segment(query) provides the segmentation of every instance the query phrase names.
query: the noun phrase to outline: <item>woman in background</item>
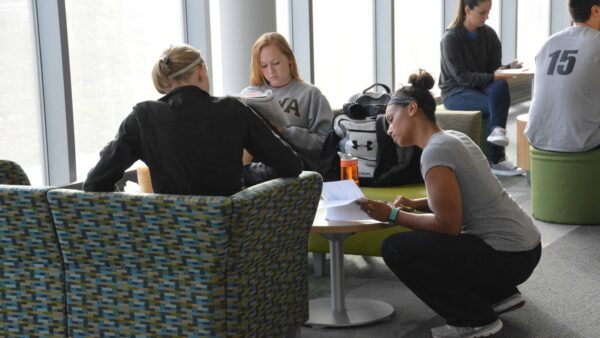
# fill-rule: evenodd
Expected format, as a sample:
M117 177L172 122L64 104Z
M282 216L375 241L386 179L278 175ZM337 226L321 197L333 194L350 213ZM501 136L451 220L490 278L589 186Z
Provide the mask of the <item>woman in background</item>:
M303 170L301 160L289 146L279 138L257 114L236 98L230 97L217 98L210 95L207 66L197 50L187 45L176 45L166 49L156 63L151 74L158 93L165 94L161 99L138 103L122 123L115 138L101 152L99 161L89 173L83 187L85 191L115 191L115 184L135 161L142 160L149 167L154 192L189 195L214 195L229 196L244 188L243 178L251 171L259 170L263 175L266 168L270 171L268 176L295 177ZM260 157L265 165L260 168L242 167L242 149L247 149Z
M435 122L435 101L429 90L434 84L433 78L426 72L411 75L409 81L412 85L403 87L395 92L387 107L386 118L390 124L387 132L399 146L417 146L423 149L421 160L421 173L425 181L428 197L416 201L398 195L394 204L370 200L360 200L361 208L374 219L394 225L400 225L416 230L391 235L382 244L381 253L386 264L404 284L424 302L446 320L447 324L431 330L433 337L483 337L499 331L503 325L497 315L519 308L525 302L516 286L529 278L539 261L541 253L540 234L530 218L507 193L491 171L485 156L477 145L466 135L456 131L442 131ZM424 212L419 214L404 211L410 207Z
M441 71L439 82L443 103L447 109L458 110L482 110L483 118L487 119L487 144L490 165L494 174L502 176L511 176L520 175L525 172L505 158L505 148L509 142L506 132L506 127L508 112L511 102L509 88L506 79L511 76L495 73L500 69L521 66L516 60L508 66L501 66L501 44L495 31L485 24L492 6L492 0L459 0L458 13L443 37L441 43Z
M262 90L270 89L286 114L290 124L289 126L273 126L283 139L288 142L301 157L306 170L316 170L323 143L328 134L332 124L333 114L328 101L318 88L300 79L296 61L290 46L283 36L278 33L270 32L262 35L256 40L252 48L250 82L251 87L257 87ZM257 154L250 152L255 158Z

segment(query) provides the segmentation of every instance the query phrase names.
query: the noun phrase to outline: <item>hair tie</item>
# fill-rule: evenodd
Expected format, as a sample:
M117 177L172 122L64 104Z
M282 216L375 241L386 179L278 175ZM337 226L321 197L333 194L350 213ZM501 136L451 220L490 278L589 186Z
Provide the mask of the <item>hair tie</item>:
M416 100L410 96L403 94L393 95L392 97L388 103L388 107L390 105L406 105L411 104L409 103Z
M187 66L172 74L168 76L168 79L171 80L178 76L183 74L190 70L197 65L203 60L201 59L203 58L199 57L198 58Z
M168 66L170 62L170 60L168 56L166 56L162 58L163 63Z

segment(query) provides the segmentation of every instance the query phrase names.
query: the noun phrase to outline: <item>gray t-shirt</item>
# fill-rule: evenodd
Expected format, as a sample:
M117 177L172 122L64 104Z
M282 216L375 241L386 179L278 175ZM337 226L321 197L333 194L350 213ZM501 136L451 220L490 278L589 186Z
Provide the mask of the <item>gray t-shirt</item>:
M428 144L424 149L421 158L421 172L424 178L431 168L437 166L445 166L454 171L461 192L463 221L461 228L461 233L474 235L481 238L494 249L502 251L524 251L532 249L540 243L541 235L531 219L507 193L498 180L491 172L488 161L477 145L465 134L455 131L448 130L433 135Z
M525 133L531 144L539 149L564 152L580 152L590 150L600 145L600 31L584 26L573 26L565 29L549 38L536 56L536 68L532 101L529 112L528 122Z

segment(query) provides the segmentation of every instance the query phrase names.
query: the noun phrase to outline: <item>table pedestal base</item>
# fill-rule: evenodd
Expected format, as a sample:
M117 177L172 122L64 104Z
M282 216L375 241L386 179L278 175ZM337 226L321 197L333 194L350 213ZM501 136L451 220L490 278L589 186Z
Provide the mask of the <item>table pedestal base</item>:
M361 298L345 298L345 310L341 311L333 311L331 308L331 302L330 298L317 298L309 301L309 320L304 325L315 327L345 327L363 325L372 323L386 319L392 316L394 309L390 304L377 300Z

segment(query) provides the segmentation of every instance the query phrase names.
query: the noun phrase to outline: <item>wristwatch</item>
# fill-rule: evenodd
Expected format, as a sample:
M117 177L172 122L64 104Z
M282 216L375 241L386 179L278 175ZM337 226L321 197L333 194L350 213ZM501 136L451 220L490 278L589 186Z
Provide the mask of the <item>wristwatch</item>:
M401 209L401 211L412 213L416 210L412 207L401 205L398 207L392 207L388 219L388 223L391 227L392 226L396 225L396 220L398 213Z
M390 212L388 219L388 223L390 226L394 226L396 223L396 219L400 208L394 207L393 207Z

